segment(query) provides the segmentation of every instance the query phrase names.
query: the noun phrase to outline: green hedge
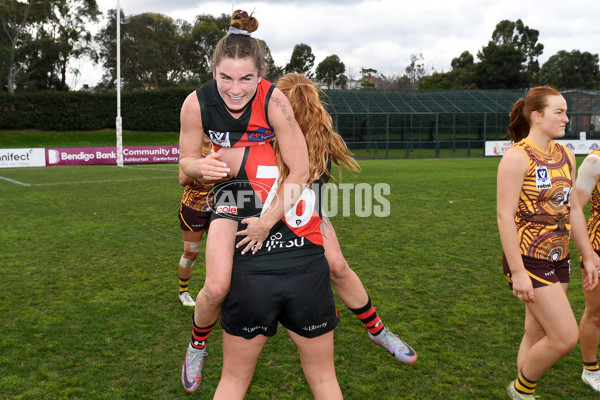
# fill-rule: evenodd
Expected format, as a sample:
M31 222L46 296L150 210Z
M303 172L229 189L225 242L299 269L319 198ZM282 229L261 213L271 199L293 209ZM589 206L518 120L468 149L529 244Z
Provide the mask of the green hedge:
M0 91L0 129L32 129L57 131L78 130L94 130L114 128L117 109L116 92L93 93L85 92L49 92L19 93L12 95ZM187 88L177 88L149 91L121 92L121 115L123 119L123 129L138 131L179 131L180 122L179 117L181 106L186 97L193 89Z

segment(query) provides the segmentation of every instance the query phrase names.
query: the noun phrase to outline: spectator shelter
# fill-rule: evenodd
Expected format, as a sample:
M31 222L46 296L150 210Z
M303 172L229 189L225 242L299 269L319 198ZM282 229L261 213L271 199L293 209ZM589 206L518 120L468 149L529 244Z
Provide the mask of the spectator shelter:
M600 90L567 90L562 92L563 95L567 101L569 110L568 115L570 119L568 130L568 135L577 135L581 132L586 132L588 139L596 139L600 138Z
M363 91L325 90L325 99L336 127L354 153L360 158L384 158L484 156L485 140L502 140L506 138L510 111L514 102L525 95L525 90L430 90ZM600 91L569 90L562 92L568 103L570 123L567 128L567 138L579 138L579 132L586 132L589 139L600 133Z

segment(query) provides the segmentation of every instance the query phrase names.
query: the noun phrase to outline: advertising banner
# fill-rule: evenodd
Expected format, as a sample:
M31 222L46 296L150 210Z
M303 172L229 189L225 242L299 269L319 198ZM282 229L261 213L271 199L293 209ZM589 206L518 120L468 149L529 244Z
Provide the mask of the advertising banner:
M502 156L511 145L512 145L512 141L485 141L485 156Z
M0 149L0 168L32 167L40 167L46 166L46 154L43 148L21 148L17 149Z
M46 148L47 162L47 166L70 165L87 165L110 164L116 165L117 154L116 147L74 147L70 148ZM123 152L124 164L161 163L177 163L179 159L179 147L175 145L171 146L123 146Z
M600 140L556 140L556 142L561 144L572 150L577 155L586 155L600 146ZM485 146L485 156L502 156L513 143L509 141L486 141Z

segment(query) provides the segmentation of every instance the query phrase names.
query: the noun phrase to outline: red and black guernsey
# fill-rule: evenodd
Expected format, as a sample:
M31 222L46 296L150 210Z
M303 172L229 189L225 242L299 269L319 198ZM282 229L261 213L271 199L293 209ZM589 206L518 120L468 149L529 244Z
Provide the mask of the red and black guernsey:
M270 98L274 89L274 85L262 78L255 94L242 114L239 118L234 118L228 111L225 103L218 92L215 80L197 89L196 94L199 102L204 132L211 140L215 147L215 151L222 147L245 147L263 144L275 140L275 133L268 120L268 106Z
M309 263L324 254L322 233L320 229L321 219L319 210L320 202L314 190L306 189L298 201L271 230L266 240L255 254L249 253L241 254L243 247L236 249L234 256L234 268L242 270L270 270L294 267ZM248 217L259 217L272 201L277 190L278 171L273 146L269 143L264 145L247 147L240 169L236 177L215 187L213 218L225 218L238 220L238 230L245 229L245 225L241 224L241 220ZM243 237L236 237L237 244Z

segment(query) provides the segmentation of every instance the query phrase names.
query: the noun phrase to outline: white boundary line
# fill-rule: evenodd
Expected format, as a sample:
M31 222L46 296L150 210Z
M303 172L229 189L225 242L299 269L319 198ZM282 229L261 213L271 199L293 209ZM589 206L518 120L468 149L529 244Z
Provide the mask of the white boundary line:
M0 175L0 180L4 180L8 182L24 186L48 186L65 185L74 184L97 183L122 182L133 181L151 180L158 179L173 179L173 176L167 176L145 177L137 178L117 179L95 180L87 181L65 182L59 182L31 184L14 180ZM123 166L122 168L126 168L140 170L151 170L173 172L179 172L175 169L157 168L149 168L129 166Z
M31 186L31 184L29 184L22 182L11 179L6 177L0 176L0 179L16 184L24 186Z
M146 180L163 179L174 179L171 176L167 177L157 177L139 178L117 179L98 180L90 181L65 182L46 183L38 184L32 184L29 186L48 186L63 185L73 184L96 183L106 183L115 182L138 181Z
M159 179L173 179L173 176L165 177L166 176L158 177L139 178L119 179L96 180L90 181L62 182L31 184L30 184L13 180L12 179L0 176L0 179L16 184L29 187L36 186L51 186L64 185L77 184L100 183L120 182L133 181L152 180Z

